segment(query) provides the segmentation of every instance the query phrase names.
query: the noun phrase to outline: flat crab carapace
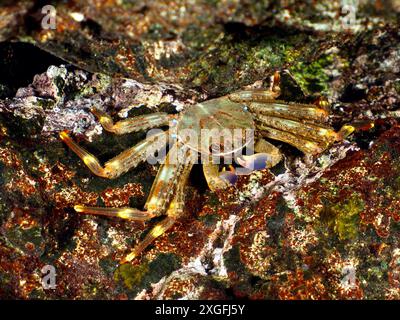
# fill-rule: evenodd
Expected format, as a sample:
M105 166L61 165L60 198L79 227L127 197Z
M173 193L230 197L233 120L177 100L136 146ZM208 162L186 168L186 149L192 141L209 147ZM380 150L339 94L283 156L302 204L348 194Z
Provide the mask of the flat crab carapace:
M292 145L307 154L318 154L335 142L342 139L355 129L347 124L338 133L326 124L329 114L321 103L313 104L288 103L276 100L280 93L279 82L279 73L275 73L270 89L243 90L215 99L189 106L181 114L173 115L159 112L127 119L114 123L109 115L97 109L91 109L105 130L117 134L122 134L164 126L170 126L169 130L150 135L144 140L110 160L103 167L97 158L75 143L64 130L59 134L61 138L83 161L94 174L106 178L116 178L165 147L167 136L173 136L173 142L166 157L157 174L143 211L135 208L88 207L78 204L74 207L77 212L88 214L102 215L127 219L145 221L161 215L165 216L121 262L130 261L140 254L152 241L169 229L184 212L184 189L196 156L202 155L202 165L205 178L211 190L223 189L235 181L237 174L275 166L282 158L279 149L262 138L282 141ZM213 129L244 132L253 131L258 140L253 148L256 153L249 155L237 155L239 150L248 146L251 141L245 134L231 135L232 139L215 144L209 144L215 133ZM214 162L217 157L233 154L241 168L220 172L220 166ZM191 138L186 134L188 130L193 133ZM236 147L228 149L228 144Z

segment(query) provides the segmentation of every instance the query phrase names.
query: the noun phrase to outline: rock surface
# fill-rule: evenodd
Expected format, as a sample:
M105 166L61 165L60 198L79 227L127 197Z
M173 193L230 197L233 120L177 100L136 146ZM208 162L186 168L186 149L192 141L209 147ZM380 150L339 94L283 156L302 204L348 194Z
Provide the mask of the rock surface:
M351 19L351 1L266 1L141 1L93 1L56 2L56 29L43 30L41 8L34 1L8 2L0 8L0 168L0 297L4 299L228 299L235 298L270 299L400 299L400 124L400 63L399 0L357 1L355 20ZM337 129L346 122L374 122L374 129L359 131L316 157L308 157L282 143L277 143L286 157L277 167L241 177L235 187L223 192L214 193L207 189L199 168L194 168L187 192L186 215L131 264L119 265L118 261L141 239L154 221L145 224L106 218L78 215L72 208L75 204L143 207L158 168L146 163L113 181L93 176L80 160L59 141L57 132L67 129L84 146L104 161L141 140L145 133L116 136L104 132L88 109L94 104L118 119L159 110L173 113L189 107L195 102L220 96L246 86L268 86L269 77L276 69L282 72L282 96L283 100L310 102L323 93L331 104L331 123ZM55 289L43 289L42 268L49 265L56 269Z

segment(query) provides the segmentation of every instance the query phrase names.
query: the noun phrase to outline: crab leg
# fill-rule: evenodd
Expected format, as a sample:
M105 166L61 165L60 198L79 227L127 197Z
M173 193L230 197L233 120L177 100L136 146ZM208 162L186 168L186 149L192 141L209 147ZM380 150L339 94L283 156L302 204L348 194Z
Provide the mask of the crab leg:
M286 119L281 118L262 115L259 115L255 118L258 120L264 125L281 131L294 133L294 134L302 136L303 138L317 141L332 142L336 141L340 139L339 135L331 128L313 124Z
M154 217L154 215L150 213L133 208L126 207L124 208L97 207L88 207L81 205L75 205L74 208L76 212L87 214L107 216L110 217L118 217L123 219L139 221L145 221L150 219Z
M223 189L227 188L229 185L227 179L222 178L226 175L221 176L221 172L219 172L219 166L210 162L211 163L205 163L202 165L203 171L205 177L210 190L214 191Z
M253 101L262 102L270 102L274 101L277 97L278 95L277 93L267 89L253 89L251 90L243 90L239 91L229 94L229 99L234 102L255 102Z
M303 152L307 154L316 154L321 152L326 149L329 143L311 141L294 134L287 132L268 127L263 125L258 126L262 131L262 135L268 138L280 141L285 142L292 145Z
M277 70L272 77L271 85L269 89L260 89L242 90L229 94L228 96L231 101L238 102L270 102L275 100L280 94L280 86L279 88L280 80L280 75Z
M166 213L166 217L160 222L154 226L152 230L146 235L142 242L139 243L134 249L134 250L121 260L121 263L129 262L139 255L142 251L158 237L168 230L183 213L184 211L184 188L188 180L189 174L193 165L189 162L184 168L179 181L176 188L176 194L170 204Z
M179 181L186 168L193 165L191 154L191 150L185 146L178 143L175 143L171 148L167 155L165 162L160 168L154 181L147 201L144 207L147 211L154 213L156 215L164 214L170 203L177 188L177 181Z
M93 155L80 146L70 138L67 132L64 131L60 133L60 137L68 146L72 150L81 158L86 165L95 175L106 178L116 178L130 169L138 165L142 161L143 161L150 155L161 149L167 142L167 132L163 131L152 136L148 137L133 147L124 151L115 157L105 163L104 167L102 167L98 159Z
M91 111L99 120L105 130L119 135L132 132L136 132L142 130L168 125L169 121L175 118L175 116L160 112L150 114L141 116L138 116L119 121L115 124L110 116L104 112L96 108L92 108Z
M127 255L120 261L121 264L132 261L137 256L152 243L155 239L161 235L171 227L175 222L175 218L167 217L155 226L153 228L137 246Z
M249 103L248 108L255 114L296 120L303 119L318 122L326 122L328 119L328 112L322 108L318 108L314 105L306 104L291 103L287 103L279 101L275 101L268 103Z

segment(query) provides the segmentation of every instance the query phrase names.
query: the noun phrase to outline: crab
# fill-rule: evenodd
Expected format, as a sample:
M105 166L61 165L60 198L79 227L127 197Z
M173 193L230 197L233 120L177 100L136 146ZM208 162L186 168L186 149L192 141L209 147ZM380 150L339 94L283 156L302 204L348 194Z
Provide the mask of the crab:
M102 166L98 159L80 146L70 137L67 131L62 131L59 136L66 144L86 165L95 175L113 180L164 148L168 137L171 142L169 150L157 173L143 210L127 207L120 208L102 207L91 207L78 204L73 207L79 213L107 216L139 221L146 221L159 216L166 217L156 224L141 242L135 246L131 252L122 259L120 263L126 263L137 257L158 237L167 231L183 214L185 205L184 192L191 169L201 154L203 172L209 188L214 191L226 188L235 182L238 175L250 173L254 170L259 170L273 167L282 160L280 149L265 139L276 140L292 145L304 153L314 155L319 154L337 141L342 140L355 130L352 125L345 125L337 132L327 124L328 117L327 102L321 98L314 104L290 103L278 100L280 93L280 77L278 71L272 77L271 86L266 89L254 89L237 91L225 96L188 106L184 111L176 115L159 112L126 119L114 123L109 115L98 109L92 107L91 112L97 117L104 130L119 135L166 126L170 126L168 131L161 130L149 135L142 141L108 161ZM215 135L215 129L233 133L234 129L240 134L224 135L229 138L211 143ZM231 156L237 166L221 164L218 160ZM252 150L245 155L241 154L245 150ZM188 137L187 132L196 133Z

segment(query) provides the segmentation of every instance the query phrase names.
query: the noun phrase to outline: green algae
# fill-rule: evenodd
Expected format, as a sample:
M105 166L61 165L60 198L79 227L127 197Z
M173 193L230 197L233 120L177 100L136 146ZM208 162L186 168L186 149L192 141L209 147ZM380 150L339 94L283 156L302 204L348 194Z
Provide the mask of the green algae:
M292 63L299 54L291 42L296 41L291 38L287 39L272 35L251 38L237 39L230 35L226 35L217 39L213 45L212 44L200 58L189 65L190 72L189 79L195 86L206 86L211 91L215 91L217 87L220 92L228 93L234 89L271 75L275 70L280 69L283 65Z
M124 264L120 266L119 267L114 274L114 280L118 282L119 281L123 281L124 285L129 289L132 290L133 288L139 286L145 274L149 272L149 268L148 264L144 263L143 264L135 266L133 266L129 264Z
M95 74L96 78L96 81L94 85L89 85L87 84L83 86L80 90L76 91L73 97L76 98L84 98L92 96L93 94L100 93L105 93L106 89L111 85L112 79L111 77L105 74L100 73L96 73L98 74Z
M350 240L355 239L358 235L358 229L360 221L360 214L364 208L364 203L357 195L353 195L348 199L330 206L326 206L320 213L321 221L330 227L338 237L341 240Z
M294 77L301 87L306 93L311 93L315 92L326 93L328 92L330 76L326 72L326 68L333 64L334 55L323 55L318 59L310 63L307 63L303 61L300 61L291 67L290 70Z
M400 94L400 80L395 80L393 84L397 94Z
M181 261L179 257L173 254L160 254L151 262L146 261L138 265L124 264L119 266L114 273L114 281L118 283L122 283L124 287L131 291L130 293L135 294L143 288L147 287L152 283L157 283L162 278L180 267Z
M202 216L197 219L202 222L205 226L210 227L215 226L217 222L221 219L221 216L217 214L209 214Z
M41 248L42 247L43 239L41 232L41 228L37 227L32 228L28 229L24 229L18 226L13 228L8 229L4 234L8 239L11 246L19 251L25 252L30 254L34 253L35 255L41 255L43 252ZM32 252L26 249L26 244L31 242L35 246L34 252Z

